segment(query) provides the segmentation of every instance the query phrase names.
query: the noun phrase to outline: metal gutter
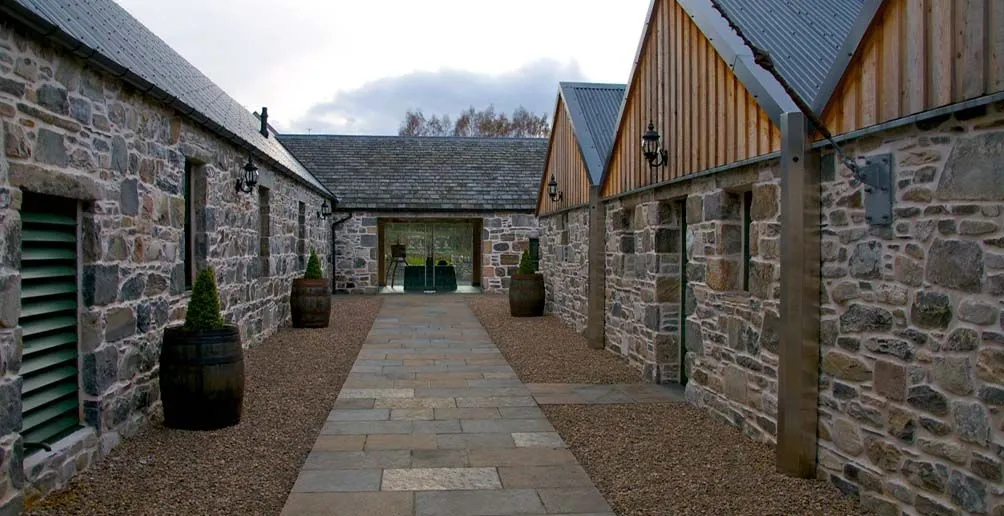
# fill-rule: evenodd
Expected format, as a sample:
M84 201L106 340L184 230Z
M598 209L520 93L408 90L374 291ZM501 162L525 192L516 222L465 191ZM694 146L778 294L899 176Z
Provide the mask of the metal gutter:
M320 189L306 181L267 154L262 152L253 144L242 139L236 134L210 119L200 112L151 82L105 56L96 49L88 46L59 27L12 0L0 0L0 12L29 29L107 73L191 119L197 124L233 143L238 147L247 148L259 161L267 163L278 170L285 171L287 176L330 199L335 198L334 194L322 186Z

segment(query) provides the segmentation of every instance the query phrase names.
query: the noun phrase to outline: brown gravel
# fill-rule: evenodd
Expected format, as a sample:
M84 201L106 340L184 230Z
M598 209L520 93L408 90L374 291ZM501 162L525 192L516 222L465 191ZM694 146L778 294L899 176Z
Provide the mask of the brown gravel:
M596 350L588 347L587 340L553 316L522 318L515 318L510 315L507 295L479 295L470 297L469 305L523 383L585 383L600 384L623 383L639 383L641 379L640 373L606 350Z
M123 441L107 458L72 480L68 489L45 498L26 514L63 516L72 514L101 515L278 515L306 457L374 321L382 299L377 297L337 296L333 298L333 315L329 329L285 329L245 354L246 386L243 421L234 427L210 432L194 432L166 429L157 421L134 437Z
M619 516L653 516L709 514L718 515L850 515L865 514L856 501L844 496L834 487L822 481L794 479L776 473L773 451L769 446L752 441L735 428L713 419L702 410L685 404L669 403L647 403L628 405L546 405L541 408Z

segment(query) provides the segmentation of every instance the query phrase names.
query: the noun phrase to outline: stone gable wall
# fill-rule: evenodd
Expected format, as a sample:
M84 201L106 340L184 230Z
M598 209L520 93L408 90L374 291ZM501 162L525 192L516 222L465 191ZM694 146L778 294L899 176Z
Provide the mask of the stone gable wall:
M248 154L109 76L92 70L78 58L28 38L6 25L0 25L0 121L3 151L0 160L0 462L0 514L67 484L68 479L106 454L122 438L132 436L159 408L158 359L164 326L183 322L188 296L184 291L184 202L182 186L186 158L198 163L193 172L195 196L205 199L205 212L194 212L198 263L215 267L224 319L238 326L244 346L256 345L290 320L288 298L292 278L301 275L306 264L297 247L299 202L306 203L307 248L314 247L325 265L330 247L328 223L315 216L323 200L316 192L259 162L262 185L270 189L269 275L264 275L259 261L258 194L235 193L234 185ZM57 443L51 452L34 453L26 459L21 435L22 333L17 323L20 312L21 209L24 190L82 200L80 333L82 429Z
M352 217L335 229L336 252L335 283L337 292L357 294L374 294L380 292L378 223L381 217L408 219L439 218L482 219L483 223L481 246L482 252L482 290L488 293L507 292L510 276L517 270L521 251L528 248L529 235L538 228L537 218L531 214L509 213L417 213L360 211L351 213ZM336 214L335 219L342 218L344 214Z
M545 217L540 220L540 265L539 270L544 276L546 291L546 313L554 314L567 325L580 333L585 333L587 322L588 298L588 249L589 243L588 208L580 208L560 214Z

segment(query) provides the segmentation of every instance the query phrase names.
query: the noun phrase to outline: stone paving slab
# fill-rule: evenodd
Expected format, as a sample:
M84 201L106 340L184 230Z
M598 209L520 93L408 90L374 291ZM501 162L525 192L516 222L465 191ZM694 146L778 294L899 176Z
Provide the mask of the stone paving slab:
M538 406L541 399L575 399L590 403L664 397L663 391L613 386L568 386L521 383L463 299L446 296L399 296L386 299L373 327L312 448L291 491L282 515L423 516L483 516L536 515L613 516L610 508Z

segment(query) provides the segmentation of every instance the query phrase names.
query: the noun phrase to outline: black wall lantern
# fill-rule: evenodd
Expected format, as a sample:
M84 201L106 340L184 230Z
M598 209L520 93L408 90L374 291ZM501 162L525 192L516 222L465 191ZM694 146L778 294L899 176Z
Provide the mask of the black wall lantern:
M660 147L660 140L661 138L651 120L648 125L646 133L642 136L642 148L645 157L651 167L666 166L668 158L668 152Z
M547 185L548 189L548 193L550 198L552 202L560 202L563 198L563 192L558 191L557 188L558 185L553 174L552 175Z
M249 150L248 161L244 166L242 176L237 179L236 186L236 192L251 193L256 185L258 178L258 169L252 161L251 153Z
M317 214L320 219L324 220L328 218L332 213L332 206L329 206L327 200L322 202L320 210ZM336 197L331 204L337 205L338 201Z

